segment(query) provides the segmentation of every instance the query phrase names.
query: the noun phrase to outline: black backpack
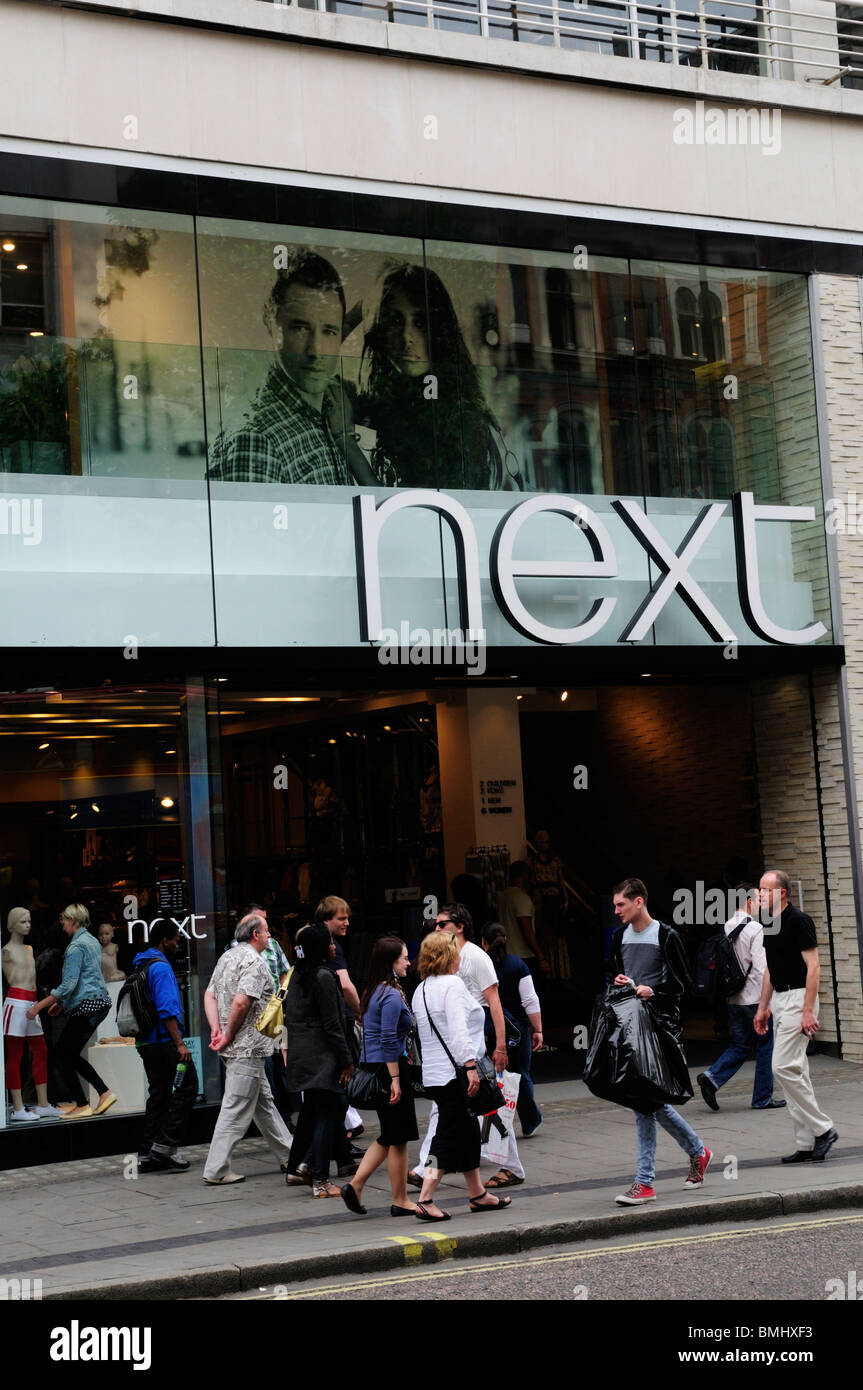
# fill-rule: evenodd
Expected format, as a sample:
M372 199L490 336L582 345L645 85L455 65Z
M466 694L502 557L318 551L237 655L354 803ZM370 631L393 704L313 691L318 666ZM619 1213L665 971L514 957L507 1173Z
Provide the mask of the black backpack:
M751 918L746 918L729 933L722 932L707 939L699 948L696 959L694 975L694 993L697 999L711 1000L718 996L727 998L739 992L743 987L752 968L752 962L744 973L741 967L733 945Z
M149 993L147 982L150 966L155 962L151 960L143 963L129 974L119 993L117 1004L117 1020L118 1032L120 1036L137 1038L139 1041L148 1036L156 1026L158 1021L158 1013Z

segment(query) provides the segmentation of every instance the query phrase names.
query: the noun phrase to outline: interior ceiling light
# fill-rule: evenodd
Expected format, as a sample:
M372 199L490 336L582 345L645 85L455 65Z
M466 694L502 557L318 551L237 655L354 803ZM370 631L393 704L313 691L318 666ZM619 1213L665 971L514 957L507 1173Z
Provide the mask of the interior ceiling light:
M564 689L561 693L560 698L561 702L565 702L568 698L568 691Z
M175 748L174 748L169 748L165 750L166 755L173 754L177 753Z
M246 697L249 703L294 703L319 702L322 697L302 696L281 696L279 697Z
M47 750L50 746L50 742L44 742L38 746L40 751Z
M9 252L13 252L16 248L16 243L8 239L3 241L2 246L3 251Z
M34 338L40 338L44 335L42 331L38 330L32 330L28 335Z
M99 805L94 801L91 805L91 810L99 814L100 810Z
M329 738L328 743L332 745L336 744L337 740L334 738Z
M168 809L172 808L175 804L173 798L166 796L160 799L160 805L164 808Z
M19 271L27 271L29 268L27 263L19 262L21 263L17 263L16 268Z

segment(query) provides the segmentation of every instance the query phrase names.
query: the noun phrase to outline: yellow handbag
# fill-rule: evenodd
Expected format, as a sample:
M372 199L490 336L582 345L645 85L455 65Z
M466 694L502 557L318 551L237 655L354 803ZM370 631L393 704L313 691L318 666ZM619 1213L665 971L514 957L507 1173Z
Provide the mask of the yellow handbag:
M281 1038L284 1022L283 1005L293 971L292 966L283 984L280 989L273 993L255 1024L255 1028L263 1035L272 1039L277 1040Z

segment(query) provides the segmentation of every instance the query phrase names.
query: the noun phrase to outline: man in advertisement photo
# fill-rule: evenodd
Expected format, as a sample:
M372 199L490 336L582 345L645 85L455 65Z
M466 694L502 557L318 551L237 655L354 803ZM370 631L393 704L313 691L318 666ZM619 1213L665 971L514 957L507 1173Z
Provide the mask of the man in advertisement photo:
M377 480L356 442L352 389L337 375L344 333L346 302L341 280L334 266L313 251L303 250L290 253L287 266L279 272L264 311L264 320L272 336L277 356L240 429L218 437L211 451L210 477L220 481L346 486L354 481L374 486Z

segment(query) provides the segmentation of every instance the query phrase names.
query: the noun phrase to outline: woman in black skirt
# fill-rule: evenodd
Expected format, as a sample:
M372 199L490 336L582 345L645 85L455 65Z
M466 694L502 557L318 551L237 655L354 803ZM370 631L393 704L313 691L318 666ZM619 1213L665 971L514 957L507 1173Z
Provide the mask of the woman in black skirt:
M405 1055L407 1039L414 1021L400 986L409 966L407 947L398 937L383 937L374 944L368 983L362 997L363 1037L362 1064L377 1065L383 1098L377 1110L381 1133L367 1150L354 1177L340 1190L348 1209L357 1214L366 1214L361 1199L363 1187L374 1171L386 1160L392 1189L391 1217L410 1216L417 1210L407 1196L408 1143L419 1138L413 1097L408 1084Z
M468 1077L467 1095L475 1095L480 1085L474 1059L485 1052L484 1031L485 1011L472 997L459 975L459 949L451 933L440 927L423 940L417 961L421 982L412 999L421 1042L424 1092L437 1103L439 1113L433 1146L416 1210L417 1218L424 1221L444 1221L450 1218L432 1199L444 1172L463 1172L468 1189L471 1212L499 1210L511 1205L511 1199L486 1192L479 1173L481 1150L479 1122L468 1110L465 1087L452 1062L465 1069Z

